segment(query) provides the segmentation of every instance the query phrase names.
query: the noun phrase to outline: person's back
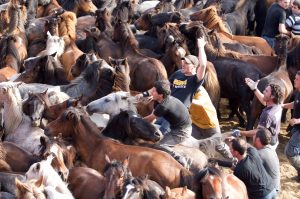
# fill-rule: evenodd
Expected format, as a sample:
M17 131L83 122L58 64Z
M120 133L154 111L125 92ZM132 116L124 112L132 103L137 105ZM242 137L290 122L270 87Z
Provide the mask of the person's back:
M270 177L267 173L256 149L250 146L247 150L247 157L239 162L238 163L234 171L234 175L235 175L244 182L247 188L249 198L257 199L266 195L274 189L274 186Z
M280 189L280 169L279 160L276 151L273 150L270 146L271 145L268 145L263 148L259 150L258 151L259 154L263 163L264 167L271 178L272 178L275 185L276 190L279 191Z

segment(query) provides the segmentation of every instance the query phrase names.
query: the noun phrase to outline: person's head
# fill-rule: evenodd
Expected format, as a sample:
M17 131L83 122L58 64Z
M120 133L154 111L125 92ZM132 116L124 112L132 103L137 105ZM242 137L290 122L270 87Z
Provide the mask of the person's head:
M293 14L298 14L296 15L300 14L300 0L294 0L291 7L292 9Z
M257 149L260 149L269 144L270 144L272 136L271 132L268 129L264 128L258 128L258 129L254 137L253 144Z
M237 138L232 140L230 146L230 150L233 156L238 158L239 159L246 154L247 148L247 144L246 140L245 140L241 138Z
M278 0L278 3L282 8L287 9L288 8L290 4L290 0Z
M294 87L298 90L300 90L300 71L297 71L294 81Z
M275 84L269 84L265 89L263 92L264 96L263 98L266 103L270 103L271 102L277 104L279 104L281 102L283 95L282 91L279 85Z
M194 74L196 70L195 70L199 64L199 61L197 57L193 55L188 55L183 58L182 59L182 72L185 74Z
M157 81L154 83L154 87L151 90L151 95L153 96L153 100L158 101L159 101L165 98L171 94L170 85L169 81L167 80L160 80L162 81Z

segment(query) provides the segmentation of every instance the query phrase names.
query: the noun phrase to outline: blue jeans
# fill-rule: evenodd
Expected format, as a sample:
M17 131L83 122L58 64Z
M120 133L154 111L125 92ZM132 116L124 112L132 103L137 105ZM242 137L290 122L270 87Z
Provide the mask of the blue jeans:
M266 40L270 46L274 49L275 43L275 38L273 38L266 36L262 36L262 38Z
M297 128L293 128L291 132L292 134L291 138L290 139L285 148L285 153L288 159L292 166L294 166L298 173L298 176L300 176L300 133L298 129Z
M261 199L276 199L277 197L277 192L275 188L269 193L269 194L265 196L260 198Z
M172 130L170 130L170 125L168 121L162 117L158 117L155 122L155 124L159 125L160 126L159 129L163 135L167 134L168 133Z

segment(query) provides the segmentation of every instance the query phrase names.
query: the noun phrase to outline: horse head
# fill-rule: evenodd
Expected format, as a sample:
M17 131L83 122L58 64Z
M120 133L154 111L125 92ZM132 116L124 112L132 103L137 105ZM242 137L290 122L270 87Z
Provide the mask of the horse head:
M108 184L107 184L103 198L107 199L110 198L116 198L121 192L123 187L126 180L132 178L132 176L131 172L128 167L129 162L129 158L127 158L121 162L122 161L112 160L112 162L106 154L105 158L107 162L107 164L104 169L103 175L108 179L109 179Z
M28 199L46 199L46 197L44 193L43 192L44 188L43 181L43 176L42 176L37 180L31 180L25 183L18 180L18 178L17 177L15 181L17 192L17 198Z
M97 112L98 113L105 113L110 115L111 117L117 114L122 110L132 110L136 112L135 103L137 103L137 102L136 98L131 96L129 92L120 91L118 92L112 93L106 96L92 102L87 105L86 108L87 111L90 115Z
M129 73L130 75L130 69L127 58L123 59L114 59L110 57L109 58L109 62L111 66L115 69L116 73L115 72L115 77L113 89L115 91L124 91L129 92L130 90L129 85L130 87L130 78Z
M55 157L52 160L51 164L54 169L62 178L65 181L67 181L69 173L69 171L64 162L64 154L65 154L64 150L67 150L65 145L62 144L57 142L57 139L45 139L45 137L41 137L40 139L43 150L42 152L41 150L41 155L44 159L48 159L46 158L51 155Z
M98 8L94 5L92 0L76 0L78 4L79 10L80 10L86 13L95 13L97 9Z
M78 57L75 63L71 68L71 72L74 77L78 77L85 68L92 62L90 57L89 54L83 53L82 55Z

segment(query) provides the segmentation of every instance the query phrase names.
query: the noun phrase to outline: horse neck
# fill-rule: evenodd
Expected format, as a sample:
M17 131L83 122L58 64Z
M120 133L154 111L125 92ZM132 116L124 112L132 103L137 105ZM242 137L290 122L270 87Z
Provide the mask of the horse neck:
M167 52L161 57L160 61L162 62L166 69L168 76L172 74L175 70L176 66L174 66L175 64L172 60L169 54Z
M20 64L17 58L11 54L8 54L5 59L5 62L3 68L8 67L12 68L16 70L18 73L20 70Z
M99 146L99 141L101 141L100 137L96 134L99 132L96 132L95 128L97 128L96 126L92 127L91 127L88 125L84 125L81 120L76 126L74 129L74 133L75 135L73 137L75 147L78 151L81 157L85 163L88 163L90 161L90 157L93 153L95 148Z
M27 20L25 19L21 19L25 16L22 16L22 14L21 10L17 10L15 9L11 11L10 25L9 26L8 33L13 34L11 33L17 34L14 32L18 31L21 32L25 32L24 24L22 20Z
M279 70L285 70L286 72L287 68L287 42L284 41L280 43L282 43L282 46L277 53L277 66Z
M7 95L9 95L9 99L4 102L4 110L5 114L4 115L4 124L7 134L13 133L19 126L22 122L24 117L27 117L23 114L22 109L22 102L18 101L18 99L11 93ZM11 92L10 90L9 92Z

